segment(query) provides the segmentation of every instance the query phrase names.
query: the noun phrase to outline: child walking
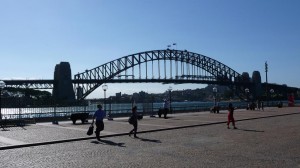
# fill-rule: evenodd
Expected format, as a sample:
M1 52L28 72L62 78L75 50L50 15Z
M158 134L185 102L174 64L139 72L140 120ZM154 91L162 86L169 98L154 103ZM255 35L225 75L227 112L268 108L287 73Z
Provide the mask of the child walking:
M235 127L235 121L233 116L234 108L232 104L233 103L229 103L228 110L228 115L227 128L230 129L229 125L231 121L232 123L232 124L234 127L234 129L237 129L237 127Z

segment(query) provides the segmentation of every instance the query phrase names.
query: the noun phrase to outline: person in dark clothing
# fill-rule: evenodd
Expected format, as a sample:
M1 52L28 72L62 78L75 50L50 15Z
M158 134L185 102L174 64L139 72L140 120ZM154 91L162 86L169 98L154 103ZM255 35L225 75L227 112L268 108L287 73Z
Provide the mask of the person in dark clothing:
M97 105L98 110L94 113L93 118L92 124L93 123L94 123L95 118L96 120L96 130L95 132L97 140L101 141L100 140L100 131L104 130L104 124L103 120L106 116L106 112L103 110L102 109L102 105L98 104L100 105Z
M137 119L138 120L137 112L137 108L135 105L132 109L132 116L131 116L133 121L132 124L134 128L129 132L129 135L130 137L133 132L134 134L134 138L138 138L136 135L137 131L138 123Z
M261 101L261 106L263 112L264 110L264 103L265 102Z
M168 114L170 110L169 111L170 106L169 101L165 99L164 102L163 107L164 105L164 118L167 119L167 114Z
M232 104L233 103L229 103L228 110L228 115L227 128L230 129L229 125L231 121L232 123L232 124L234 127L234 129L238 129L237 128L235 125L235 121L233 116L234 108Z

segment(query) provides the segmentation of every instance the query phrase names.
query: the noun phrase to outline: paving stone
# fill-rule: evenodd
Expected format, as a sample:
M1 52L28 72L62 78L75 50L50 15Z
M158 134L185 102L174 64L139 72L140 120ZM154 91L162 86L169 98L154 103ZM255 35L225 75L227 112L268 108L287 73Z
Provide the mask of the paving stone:
M300 107L294 107L292 108L269 108L264 111L255 111L237 110L234 115L237 122L238 129L227 129L226 124L222 123L200 126L204 123L225 122L227 118L227 114L225 111L220 114L205 113L190 113L171 115L169 119L150 118L146 117L139 121L139 130L142 131L198 124L199 126L155 132L147 132L138 134L139 139L132 138L127 135L107 137L103 137L101 142L91 139L69 142L2 150L0 153L1 163L0 167L161 167L262 167L300 167L300 134L299 130L300 124ZM0 131L0 137L10 138L19 141L23 141L27 143L65 139L87 137L86 132L89 124L82 124L74 125L70 121L66 122L60 122L58 126L47 123L40 123L23 127L8 128L8 131ZM126 118L123 118L112 121L105 121L105 127L106 135L112 135L116 133L126 133L133 127L127 123ZM1 147L9 145L0 143ZM243 119L258 118L250 120Z

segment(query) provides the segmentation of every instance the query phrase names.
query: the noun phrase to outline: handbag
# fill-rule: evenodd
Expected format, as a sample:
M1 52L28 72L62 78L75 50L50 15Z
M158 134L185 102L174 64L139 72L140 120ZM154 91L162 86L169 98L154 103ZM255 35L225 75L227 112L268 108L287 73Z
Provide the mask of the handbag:
M132 124L133 126L134 120L132 115L131 118L130 116L128 120L129 124Z
M93 123L89 126L87 133L87 135L92 135L93 133L94 128Z

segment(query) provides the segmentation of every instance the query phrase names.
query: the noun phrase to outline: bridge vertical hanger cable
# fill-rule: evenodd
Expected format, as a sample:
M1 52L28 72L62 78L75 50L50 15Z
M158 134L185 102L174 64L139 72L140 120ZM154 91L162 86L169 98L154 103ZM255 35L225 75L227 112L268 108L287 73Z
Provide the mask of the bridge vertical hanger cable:
M120 66L120 60L118 60L117 63L117 68L118 74L120 71L121 67ZM118 77L118 79L121 79L121 75L119 74Z
M125 78L126 80L128 78L127 74L128 76L128 70L127 72L128 66L128 57L129 56L125 57Z
M114 61L110 62L110 72L109 77L111 77L114 72L113 66L113 62Z
M181 57L181 75L179 76L183 77L184 73L184 61L183 52L182 50Z
M130 66L132 69L132 75L131 73L132 77L133 80L134 76L133 78L134 75L134 66L135 68L134 63L134 57L135 56L131 55L132 61Z
M141 54L139 54L139 63L138 61L139 65L139 79L143 79L141 77Z
M172 79L172 58L173 56L171 55L175 53L171 53L170 56L170 79Z
M148 57L145 52L145 57L146 67L145 65L146 71L146 81L148 78Z
M209 76L207 75L207 71L204 71L205 77ZM207 64L206 65L207 67Z
M192 68L192 72L193 80L194 80L196 76L195 71L194 61L194 57L192 57L192 66L191 64Z
M197 70L196 61L197 61L195 57L194 58L194 64L193 68L194 66L194 71L195 79L197 79Z
M153 52L152 53L152 79L154 79L154 65Z
M177 79L178 75L178 55L176 50L175 61L175 70L176 74L175 79Z
M198 68L198 73L199 71L198 75L204 76L203 71L203 69L202 68ZM200 66L201 64L199 61ZM201 66L201 67L202 67L203 66Z
M189 60L189 56L187 52L186 54L186 58L187 57L185 62L186 68L187 76L188 80L190 75L190 70L189 65L190 67Z
M158 78L159 80L161 76L160 75L160 61L158 61Z
M166 62L166 55L169 53L166 52L165 51L163 56L164 58L164 79L167 79L167 75L166 68L167 67Z

